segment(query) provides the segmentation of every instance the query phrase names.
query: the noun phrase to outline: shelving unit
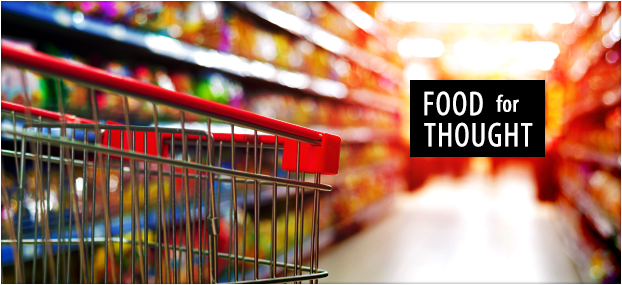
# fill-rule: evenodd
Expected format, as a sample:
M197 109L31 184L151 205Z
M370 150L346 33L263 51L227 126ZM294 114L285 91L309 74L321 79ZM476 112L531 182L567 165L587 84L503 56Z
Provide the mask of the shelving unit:
M557 227L560 231L567 253L575 263L582 280L589 283L607 283L620 281L620 169L620 71L620 38L619 34L620 5L616 2L582 3L575 6L578 20L559 34L576 35L575 40L563 39L565 44L560 46L563 56L557 59L554 67L547 76L547 91L548 117L560 119L547 121L552 133L559 133L554 153L559 157L551 173L559 186L559 195L556 203L559 216Z
M399 102L393 99L386 100L385 96L363 89L350 90L343 84L337 81L312 76L302 73L280 69L269 63L254 60L228 53L196 46L173 38L126 27L120 24L109 23L86 16L77 16L68 9L32 2L17 2L4 4L1 11L14 21L12 15L23 18L17 21L30 21L30 25L50 24L60 27L66 32L71 32L71 37L81 37L84 33L106 39L106 44L116 41L131 45L142 50L177 61L181 61L202 67L217 70L239 77L248 77L286 88L297 89L311 95L339 99L352 104L360 104L364 106L393 111L397 109ZM361 95L374 98L373 103L369 104L366 100L359 99ZM299 82L295 84L289 82Z
M583 215L584 215L589 222L591 227L597 231L603 239L615 239L618 249L620 245L620 227L598 204L591 195L581 189L573 188L573 184L562 179L561 184L561 193L567 200L571 202L574 207Z
M599 151L589 147L574 143L570 143L564 142L559 147L559 151L560 155L564 158L593 163L607 167L615 168L620 169L620 155L613 153L603 153Z
M321 27L295 16L273 7L269 4L257 2L250 2L243 4L235 4L244 8L271 23L297 36L308 40L316 45L329 51L346 57L367 69L374 71L372 62L382 60L379 64L387 64L383 71L394 78L401 78L401 69L390 62L387 62L382 59L363 50L359 47L350 45L347 41L332 34Z

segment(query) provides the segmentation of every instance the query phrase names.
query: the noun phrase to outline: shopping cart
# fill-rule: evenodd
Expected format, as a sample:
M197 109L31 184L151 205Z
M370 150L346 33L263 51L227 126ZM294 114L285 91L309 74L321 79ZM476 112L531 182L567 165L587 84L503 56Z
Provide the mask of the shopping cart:
M10 253L11 265L3 268L3 282L63 283L201 283L238 282L275 283L309 281L315 283L329 273L318 268L320 199L320 191L330 191L332 187L320 183L322 174L337 175L341 138L205 100L73 62L3 43L2 48L2 64L20 67L24 105L2 101L2 138L13 142L2 145L2 224L3 228L2 251ZM54 80L58 99L58 113L31 107L26 71ZM61 83L70 81L88 89L93 120L75 117L64 112ZM96 97L101 91L121 97L124 123L100 122ZM154 122L149 126L131 125L128 103L135 99L150 107ZM177 127L162 127L158 121L161 108L173 108L180 111ZM202 130L186 128L186 117L190 114L205 119ZM269 220L269 235L262 234L261 221ZM286 217L284 225L277 227L277 211ZM212 132L225 125L228 132ZM259 251L263 247L268 244L269 252ZM262 268L269 272L262 277Z

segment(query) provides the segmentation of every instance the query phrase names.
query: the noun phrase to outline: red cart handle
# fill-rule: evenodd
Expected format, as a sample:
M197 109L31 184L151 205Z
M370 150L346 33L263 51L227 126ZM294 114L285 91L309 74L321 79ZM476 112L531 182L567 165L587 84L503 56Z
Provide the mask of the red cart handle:
M63 116L59 113L45 110L37 108L31 107L30 110L31 115L35 117L39 117L60 122ZM14 111L18 113L25 114L27 107L19 104L5 101L1 101L1 108L5 110ZM92 124L95 123L91 120L80 118L73 115L65 114L64 116L67 123L73 123Z
M162 104L182 110L204 115L241 126L290 138L284 139L285 143L283 170L296 171L317 172L325 174L337 174L338 169L341 138L337 136L316 131L289 123L266 117L183 93L165 89L158 86L127 77L108 73L104 70L66 60L39 52L30 50L25 50L8 43L3 43L1 47L2 61L43 73L65 78L103 89ZM300 167L291 167L292 163L296 165L297 146L295 140L301 141Z
M297 158L297 141L280 137L277 144L284 145L282 166L283 170L294 172L320 173L325 174L334 175L338 174L340 150L341 138L337 136L329 134L324 134L322 138L322 144L318 146L300 142L300 166L296 168ZM104 130L102 137L102 145L107 146L108 137L110 134L111 148L121 148L120 130ZM147 155L157 155L156 137L154 132L147 132ZM141 153L145 151L144 140L144 132L135 131L134 147L135 151ZM166 133L161 135L162 157L168 157L169 149L169 144L172 134ZM254 135L242 134L234 134L234 142L253 143L255 139ZM270 135L257 135L257 142L271 145L275 143L276 136ZM227 142L231 141L231 133L212 133L213 140ZM124 150L130 150L130 139L131 135L124 131ZM198 140L200 135L187 135L187 140ZM174 134L175 140L182 140L181 134ZM107 124L121 124L109 120ZM207 136L202 136L203 140L207 141Z
M283 138L279 138L278 144L284 145L284 149L282 169L293 172L297 171L313 173L318 172L324 174L337 174L341 139L337 136L328 134L324 134L322 138L322 146L315 146L301 142L300 163L300 167L296 170L297 142L293 140ZM103 146L108 146L108 136L111 135L111 147L121 149L120 130L104 130L101 137L101 142ZM63 116L59 113L32 107L30 109L31 115L48 119L60 122ZM1 105L2 109L25 114L27 107L19 104L6 101L1 101ZM155 133L151 132L147 132L147 155L157 155ZM136 152L144 152L144 132L134 132L136 137L134 147ZM94 121L78 117L73 115L65 114L66 123L94 124ZM234 141L244 143L254 143L254 135L244 134L234 134ZM168 157L169 149L168 142L172 134L161 134L162 144L162 153L163 157ZM257 135L257 142L273 145L275 141L275 136L271 135ZM212 133L213 140L227 142L231 140L231 134L225 133ZM129 136L126 132L124 141L125 140L123 149L130 151ZM198 140L198 135L188 135L188 140ZM175 134L175 139L182 139L181 134ZM109 120L106 124L120 124ZM205 136L202 139L207 140Z

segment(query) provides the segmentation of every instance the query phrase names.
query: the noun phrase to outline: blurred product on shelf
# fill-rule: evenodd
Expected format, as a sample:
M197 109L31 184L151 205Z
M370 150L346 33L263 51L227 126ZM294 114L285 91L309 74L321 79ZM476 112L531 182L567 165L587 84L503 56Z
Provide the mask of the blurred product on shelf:
M26 72L24 77L18 68L2 64L2 90L1 95L2 100L23 104L25 103L25 99L23 95L24 80L29 91L30 97L29 96L30 101L33 106L44 106L48 102L49 92L47 88L45 80L39 76L31 72Z
M562 218L561 235L568 235L565 241L569 254L576 263L583 281L593 283L618 283L620 279L620 160L621 145L620 137L620 2L590 2L576 5L577 19L573 25L568 25L562 32L561 56L557 59L553 68L547 75L547 132L556 139L557 165L550 168L550 176L558 180L559 193L557 203Z
M599 234L595 231L586 217L573 206L574 202L568 201L566 198L562 197L557 201L558 209L557 221L554 226L559 230L563 244L567 249L567 253L577 266L579 274L583 282L590 283L597 283L610 284L617 283L620 278L620 255L618 250L612 249L612 245L608 242L603 241Z
M89 61L70 52L61 50L50 44L44 44L44 52L70 60L99 67L111 73L132 77L142 81L154 84L167 89L178 91L193 95L209 100L239 108L243 107L244 93L242 86L234 80L215 72L203 73L195 78L189 72L178 70L169 73L165 67L141 63L132 66L122 61L110 60L103 60L98 56L90 56L94 60ZM58 103L58 96L55 80L45 79L31 72L26 72L26 77L33 107L57 109ZM60 90L63 94L65 111L80 117L91 117L90 103L90 96L88 89L67 81L60 81ZM22 88L21 83L21 76L19 70L13 66L3 65L3 76L2 99L8 101L23 104ZM122 97L111 95L97 91L96 96L100 115L104 118L119 122L124 122L123 111L118 107L123 105ZM149 122L153 121L151 106L135 99L128 98L128 105L131 115L131 120L135 122ZM159 110L160 119L171 120L179 116L179 111L160 105ZM198 121L199 117L188 113L187 121Z
M367 212L369 207L380 202L388 197L392 197L399 189L406 189L407 185L402 170L405 165L405 159L401 154L403 150L389 144L377 143L370 143L366 144L348 144L343 146L340 159L343 166L347 163L348 167L340 169L340 176L326 177L325 181L335 186L331 197L334 209L333 218L338 229L347 227L354 223L364 223L368 221L357 221L352 218L358 213ZM381 209L378 215L379 217L389 209Z
M247 99L247 106L248 110L266 116L286 121L305 126L318 125L333 127L343 127L366 126L377 129L394 129L397 124L395 114L370 108L347 104L341 104L329 99L309 97L303 97L284 94L265 93L251 96Z
M620 224L620 190L619 192L620 179L607 172L601 171L597 171L590 177L587 188L589 193L595 198L597 202L618 225Z
M12 65L3 64L1 66L1 80L2 85L1 92L1 100L21 104L25 104L24 87L28 89L30 102L31 106L46 107L52 100L51 95L45 79L38 75L29 71L22 74L20 69ZM32 45L28 43L11 41L26 50L32 50L34 49ZM2 38L3 44L6 40Z
M61 6L77 12L74 17L91 17L171 37L195 45L241 56L248 59L271 63L279 67L292 71L296 71L322 78L341 81L352 88L366 88L387 94L399 92L398 80L386 78L383 74L374 72L369 68L347 60L329 50L317 47L305 39L294 36L283 30L279 31L273 28L266 28L245 16L235 4L216 2L105 2L85 1L83 2L50 2L51 5ZM350 27L338 34L371 50L378 50L381 45L376 39L359 29L329 5L325 3L310 4L315 9L303 8L308 5L300 1L298 5L312 14L317 13L323 27ZM385 49L378 54L396 61L398 55ZM376 41L370 44L363 44L372 39ZM378 56L378 60L385 61Z

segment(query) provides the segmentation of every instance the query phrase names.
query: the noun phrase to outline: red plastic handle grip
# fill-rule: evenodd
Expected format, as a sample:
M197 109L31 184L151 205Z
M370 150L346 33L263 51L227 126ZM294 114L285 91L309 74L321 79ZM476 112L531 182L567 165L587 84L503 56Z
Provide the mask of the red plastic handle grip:
M238 143L254 143L254 135L246 134L234 134L234 141ZM212 136L215 141L231 142L231 133L212 133ZM274 144L275 140L275 135L257 135L257 142L267 144ZM188 140L198 140L199 136L197 135L187 135ZM162 134L162 138L170 140L172 134L168 133L166 134ZM181 140L182 138L181 134L175 134L175 140ZM280 136L279 140L279 144L283 144L286 140ZM202 140L206 141L207 137L202 135Z
M284 145L282 165L283 170L294 172L298 171L310 173L319 173L331 175L338 175L341 138L337 136L329 134L323 134L321 145L317 146L301 142L299 168L296 167L298 153L297 148L298 141L283 138L279 138L279 143ZM121 144L120 135L122 131L116 130L104 130L102 137L102 145L108 146L108 136L111 135L111 148L121 149ZM147 155L157 155L155 132L147 132ZM144 153L145 149L144 139L145 133L136 131L134 144L135 152ZM161 134L162 157L169 157L169 152L171 133ZM241 142L254 143L254 136L246 134L234 134L234 142ZM231 134L223 133L213 133L212 135L215 141L231 142ZM258 135L257 140L259 143L274 144L275 140L275 136L269 135ZM123 149L127 151L131 149L130 145L131 133L129 136L127 131L124 131L124 144ZM188 135L188 140L198 140L199 135ZM182 138L181 134L174 134L175 141L180 141ZM114 122L107 122L107 124L119 124ZM206 135L201 138L207 140ZM190 171L191 175L195 171Z
M104 130L101 139L101 144L104 146L108 146L108 137L110 134L110 147L118 149L121 149L121 130ZM157 149L155 132L147 132L147 154L155 156L157 155ZM134 147L135 152L142 153L145 151L144 136L145 132L135 131ZM171 135L171 133L162 133L161 137L162 157L168 157ZM254 136L247 134L234 134L234 141L240 143L254 143ZM275 136L271 135L257 135L257 143L274 144L275 140ZM231 134L225 133L212 133L212 137L216 141L231 142ZM133 136L126 131L124 131L124 141L123 150L127 151L131 150L130 140ZM194 135L187 135L187 140L198 140L200 135ZM174 137L176 141L182 141L182 134L175 134ZM113 121L107 121L106 124L111 125L123 125ZM279 144L283 144L286 140L283 138L279 138ZM207 141L207 137L202 135L202 140Z
M136 131L134 132L134 137L132 137L132 132L117 130L103 130L101 138L101 142L102 146L108 146L109 135L110 137L110 148L121 149L125 151L129 151L132 149L130 142L134 141L134 151L138 153L145 153L145 133L147 136L147 155L153 156L157 156L157 148L155 132L142 132ZM161 151L162 157L169 158L169 144L166 144L164 138L162 138ZM107 121L106 124L111 125L123 125L113 121ZM123 147L121 147L121 132L123 132L124 139L123 140ZM118 156L110 156L116 158ZM123 159L128 161L130 159Z
M284 145L284 149L282 166L283 170L295 172L299 172L318 173L333 175L338 174L341 137L325 133L321 136L322 140L321 145L316 146L301 142L300 161L300 167L296 169L297 151L297 141L280 137L278 143ZM124 131L124 138L123 149L121 145L121 130L103 130L100 143L104 146L108 146L108 136L110 136L110 148L130 150L130 139L133 139L135 152L144 153L145 149L144 138L145 132L134 132L136 138L132 138L130 133ZM39 116L51 120L60 121L63 116L59 113L31 107L30 111L33 116ZM157 151L155 132L147 132L147 155L157 156ZM169 157L171 133L161 134L162 157ZM25 113L27 108L22 105L5 101L1 101L3 109L20 113ZM94 121L70 115L65 114L66 122L71 123L93 124ZM246 134L234 134L234 142L241 142L254 143L254 135ZM274 144L276 136L270 135L257 135L257 143ZM212 133L214 140L227 142L231 141L231 134L225 133ZM198 140L199 135L188 135L188 140ZM106 124L113 125L122 125L113 121L107 121ZM175 134L175 140L181 140L181 134ZM203 139L208 140L204 135Z
M298 142L287 138L284 145L282 168L287 171L295 172L318 173L332 175L338 175L341 139L339 136L324 133L322 137L322 143L318 146L300 142L300 153L299 168L296 167L298 151Z

